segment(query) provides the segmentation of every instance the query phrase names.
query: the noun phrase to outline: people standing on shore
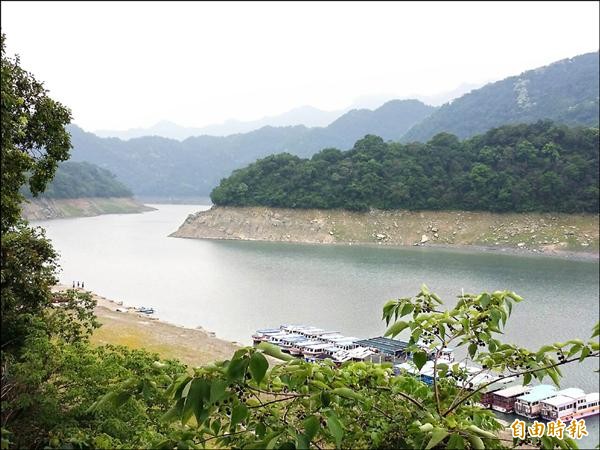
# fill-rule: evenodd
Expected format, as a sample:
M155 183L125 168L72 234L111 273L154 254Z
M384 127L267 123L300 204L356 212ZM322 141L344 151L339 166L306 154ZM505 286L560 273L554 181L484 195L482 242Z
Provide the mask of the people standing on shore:
M81 285L82 290L84 287L84 283L82 280Z
M77 281L77 288L79 288L79 281Z
M75 289L75 281L73 281L72 286L73 289Z

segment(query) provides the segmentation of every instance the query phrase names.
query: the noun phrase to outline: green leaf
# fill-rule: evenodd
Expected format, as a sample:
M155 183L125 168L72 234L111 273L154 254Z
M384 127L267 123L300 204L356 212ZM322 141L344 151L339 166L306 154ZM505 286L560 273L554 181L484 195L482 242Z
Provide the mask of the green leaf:
M333 437L336 443L337 448L341 447L341 444L344 432L340 422L334 412L330 412L328 416L327 422L329 430Z
M409 303L405 303L402 308L401 310L400 317L402 317L412 312L414 308L413 304Z
M413 356L412 360L419 370L424 366L427 360L427 354L423 351L418 351L413 354Z
M329 406L331 399L330 393L326 391L322 391L320 394L320 398L321 402L325 407Z
M313 440L318 431L320 427L320 421L314 414L304 420L304 426L305 434L309 442Z
M268 450L274 449L280 436L280 433L276 433L273 437L270 437L267 445L265 448Z
M468 347L468 352L471 359L474 357L478 347L476 343L471 343Z
M287 361L294 360L295 358L289 354L283 353L280 347L267 342L262 342L256 347L261 350L266 354L280 360Z
M487 294L482 294L480 300L480 305L484 308L485 308L491 303L491 299L489 295Z
M444 373L448 371L449 367L448 364L444 363L438 363L436 367L437 367L437 369L444 372Z
M248 414L248 409L246 405L242 403L239 403L233 407L231 417L230 431L235 431L235 426L245 420Z
M482 437L490 439L496 439L497 437L496 435L490 432L484 430L480 428L475 425L471 425L467 427L468 430Z
M296 444L295 448L298 450L308 450L310 447L310 441L306 435L304 434L297 434L296 439Z
M464 441L463 437L458 434L452 434L449 439L446 445L446 449L451 450L462 450L465 448L464 445Z
M579 359L579 362L581 362L591 353L589 347L584 347L581 353L581 355Z
M567 359L571 357L580 351L583 347L583 345L576 344L572 346L567 355Z
M247 367L248 367L249 361L247 358L243 358L239 359L235 359L231 360L227 368L227 375L232 379L239 379L243 378Z
M552 369L548 369L546 372L548 375L552 380L557 387L560 387L560 383L558 374L553 370Z
M202 403L200 390L199 388L201 379L196 379L191 380L189 390L186 397L182 397L185 399L181 419L182 425L185 425L189 420L194 412L197 405Z
M425 450L428 450L434 447L439 443L445 439L448 434L449 434L447 430L440 428L436 428L432 431L432 435L430 440L428 444L427 445Z
M393 338L406 328L409 327L409 323L402 321L397 321L399 322L395 322L392 326L391 325L385 333L384 336L390 336Z
M226 394L226 388L228 384L225 380L216 379L212 381L210 388L210 403L213 404L225 398Z
M419 428L420 431L426 433L432 431L434 427L433 426L431 423L426 423L422 425Z
M263 354L259 352L255 352L250 359L249 368L250 373L253 379L254 379L258 385L263 379L269 366L267 359L265 358Z
M513 292L509 292L507 295L513 299L516 303L523 301L523 298L515 293Z
M471 445L474 450L485 450L485 446L481 438L477 436L471 435L467 437Z
M179 398L174 406L169 409L164 415L162 415L160 420L169 423L174 421L180 418L182 414L185 398Z
M532 378L532 374L530 373L526 373L524 376L523 381L523 385L527 385L531 382Z
M539 355L543 354L547 352L556 350L556 347L552 345L544 345L538 350L537 354Z
M215 419L210 425L210 427L212 431L215 436L218 435L219 432L221 428L221 423L219 419Z
M257 424L256 423L255 431L256 435L260 438L262 439L266 432L266 426L261 422Z
M192 413L195 415L198 424L200 424L204 409L204 402L209 400L210 396L210 385L207 380L200 378L193 378L189 391L184 404L182 415L182 420L183 424L187 423Z
M343 388L337 388L332 390L331 393L335 395L338 395L342 397L357 400L361 400L362 396L353 390L349 388L341 387Z

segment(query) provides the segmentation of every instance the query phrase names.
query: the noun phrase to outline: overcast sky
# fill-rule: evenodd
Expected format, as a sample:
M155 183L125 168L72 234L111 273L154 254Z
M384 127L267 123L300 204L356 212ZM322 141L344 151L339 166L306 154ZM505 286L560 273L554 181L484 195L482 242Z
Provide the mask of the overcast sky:
M453 89L463 83L480 83L501 79L560 59L598 50L599 28L599 2L418 3L366 2L297 3L151 2L3 2L1 23L9 54L19 53L23 67L29 70L50 90L51 96L73 109L74 122L86 129L126 129L168 120L187 126L204 126L231 118L248 120L275 114L306 104L326 110L342 109L361 97L386 95L399 98L415 94L432 95Z

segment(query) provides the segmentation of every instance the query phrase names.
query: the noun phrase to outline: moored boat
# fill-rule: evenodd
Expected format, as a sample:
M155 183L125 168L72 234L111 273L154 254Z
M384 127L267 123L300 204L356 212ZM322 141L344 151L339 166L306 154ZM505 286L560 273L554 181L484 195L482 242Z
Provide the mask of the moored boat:
M517 398L514 405L514 411L515 413L528 418L535 418L540 415L541 407L541 402L557 395L557 390L555 386L542 384L542 385L533 386L530 392Z
M599 392L586 394L581 389L575 388L570 388L558 392L556 396L545 400L541 402L541 409L540 413L541 417L547 420L557 420L568 421L574 419L578 419L600 413L599 406Z
M516 400L519 397L530 392L532 388L531 386L516 385L493 392L491 396L491 407L492 409L500 412L509 413L513 411Z
M281 330L272 328L273 329L263 329L259 330L254 334L252 336L253 341L254 345L258 345L262 342L267 341L270 335L276 334L281 332Z

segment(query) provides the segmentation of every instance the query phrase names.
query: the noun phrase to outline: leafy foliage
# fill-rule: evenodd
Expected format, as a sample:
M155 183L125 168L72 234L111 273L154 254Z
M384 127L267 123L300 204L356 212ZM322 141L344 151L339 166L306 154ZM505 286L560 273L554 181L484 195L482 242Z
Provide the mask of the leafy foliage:
M64 127L71 119L70 111L62 105L48 97L45 88L31 74L20 67L18 57L12 58L5 54L5 37L2 33L1 42L1 117L2 142L1 149L2 165L1 180L2 184L1 205L2 210L1 229L3 235L18 221L22 197L18 191L27 183L30 191L36 195L44 190L48 182L53 176L59 162L66 160L69 156L70 143L69 136Z
M76 162L68 161L59 165L54 177L40 196L48 198L72 198L95 197L130 197L134 194L109 171L87 162ZM23 192L26 197L31 197L32 193L23 188Z
M425 141L442 131L454 134L461 138L466 138L504 124L534 122L544 118L568 125L577 125L598 126L599 110L599 53L594 52L559 61L544 67L539 68L484 86L446 104L412 128L403 136L402 141Z
M23 199L20 191L27 182L29 190L35 195L41 192L52 177L59 162L67 159L70 146L69 136L63 127L70 121L70 112L64 106L48 97L42 85L29 73L20 67L18 57L12 58L5 55L5 35L1 36L2 75L1 80L1 156L2 160L1 227L2 232L0 269L2 349L18 347L23 341L28 324L35 322L35 318L49 305L50 287L55 283L56 255L41 229L27 227L20 217L20 205Z
M410 374L394 375L390 364L381 365L364 362L348 362L337 368L329 359L320 364L304 362L286 355L284 363L273 365L263 372L264 363L261 354L278 355L281 351L264 342L257 349L245 348L236 351L231 360L196 369L193 375L184 374L168 388L174 405L162 418L180 429L181 436L188 436L187 447L282 448L466 448L505 448L514 446L512 440L505 440L497 433L504 428L490 411L475 404L489 383L473 387L472 380L484 373L494 373L506 377L521 377L527 383L532 376L541 381L547 378L558 384L561 374L558 366L598 355L600 347L596 339L588 341L574 340L543 347L536 351L501 342L499 337L515 303L523 300L511 291L486 292L479 294L461 294L454 308L443 310L440 298L424 286L416 296L389 301L383 308L383 317L390 326L387 333L392 336L409 331L409 350L417 367L421 367L427 358L418 342L424 342L437 358L448 346L468 348L468 359L481 364L480 372L468 373L460 363L447 364L436 361L433 368L437 375L432 388ZM545 437L544 448L577 448L574 441ZM177 444L174 437L164 443L170 449Z
M342 208L351 210L382 209L453 209L507 211L533 211L598 212L598 196L599 140L597 128L571 128L546 122L528 125L507 125L461 142L455 136L444 133L437 135L426 144L385 143L380 137L368 136L356 142L352 150L344 152L334 149L325 149L307 160L286 153L268 157L235 172L212 191L211 198L216 205L250 206L259 205L296 208Z

